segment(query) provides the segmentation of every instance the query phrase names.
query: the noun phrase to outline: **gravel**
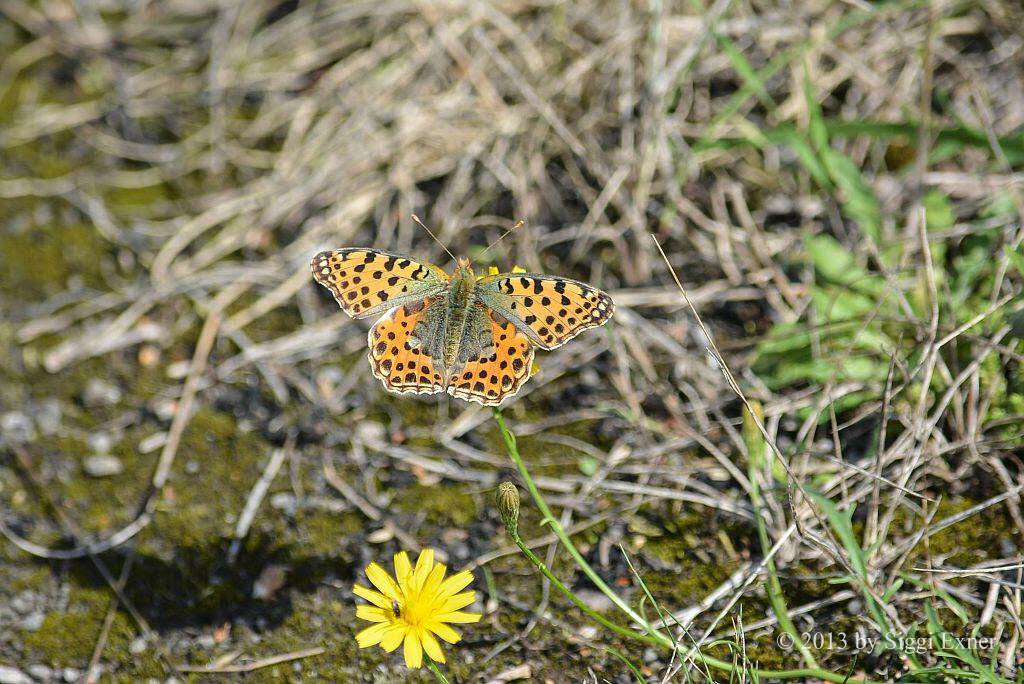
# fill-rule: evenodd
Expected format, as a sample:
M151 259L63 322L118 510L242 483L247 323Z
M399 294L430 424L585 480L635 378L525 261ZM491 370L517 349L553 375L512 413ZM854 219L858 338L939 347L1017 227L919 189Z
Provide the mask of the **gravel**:
M33 679L23 672L15 668L7 666L0 666L0 684L33 684Z
M104 477L118 475L122 473L124 469L123 463L116 457L108 455L97 455L88 457L85 461L83 466L86 474L92 477Z

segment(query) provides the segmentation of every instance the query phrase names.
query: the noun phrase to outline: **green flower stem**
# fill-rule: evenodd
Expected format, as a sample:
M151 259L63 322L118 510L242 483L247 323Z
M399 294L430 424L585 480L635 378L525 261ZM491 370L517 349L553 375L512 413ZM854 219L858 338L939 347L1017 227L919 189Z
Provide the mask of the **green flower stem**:
M664 648L671 651L676 649L676 645L671 638L656 630L646 621L642 619L612 591L584 560L564 530L554 517L531 477L519 453L514 436L508 429L499 410L494 408L493 414L503 436L507 449L535 503L559 540L588 577L619 607L629 616L645 627L650 634L645 635L614 624L588 607L572 593L522 541L517 534L513 536L514 541L527 558L561 591L576 605L590 617L617 634ZM814 679L842 684L849 682L860 682L864 684L880 684L872 680L854 680L847 674L838 674L815 667L785 670L764 670L753 668L743 668L736 664L706 655L694 646L681 656L684 660L692 657L714 669L734 674L742 672L757 678L785 680L794 679Z
M430 658L424 654L424 662L427 668L434 674L436 679L442 684L451 684L447 678L440 670L435 662Z
M503 436L507 449L535 503L542 514L544 520L584 573L608 598L628 616L650 633L665 640L670 645L672 641L659 633L616 594L591 567L578 551L568 535L554 516L537 488L519 453L514 435L507 429L500 410L495 408L493 414Z
M759 402L751 402L752 414L744 407L742 434L747 449L748 461L748 479L750 483L750 498L754 513L759 540L762 552L766 557L772 546L769 539L763 515L763 503L759 487L759 469L765 462L766 445L757 423L763 421L763 410ZM817 662L798 632L789 614L773 558L768 558L765 565L768 575L766 589L770 604L776 616L780 628L790 636L791 642L798 651L808 667L817 668Z
M648 636L614 623L592 609L581 600L553 574L543 561L524 543L518 534L513 534L513 540L522 552L541 572L555 587L571 600L574 604L595 621L619 635L646 643L651 645L671 648L672 644L671 640L659 634L655 636Z

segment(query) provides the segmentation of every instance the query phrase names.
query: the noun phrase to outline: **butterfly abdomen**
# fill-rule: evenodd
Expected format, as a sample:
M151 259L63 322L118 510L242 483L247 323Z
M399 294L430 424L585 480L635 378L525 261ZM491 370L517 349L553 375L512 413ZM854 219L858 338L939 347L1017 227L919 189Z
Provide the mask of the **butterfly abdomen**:
M446 378L456 365L460 345L470 314L472 299L473 278L471 270L459 268L453 275L440 312L444 316L440 327L440 340L441 353L437 363L443 368L443 374Z

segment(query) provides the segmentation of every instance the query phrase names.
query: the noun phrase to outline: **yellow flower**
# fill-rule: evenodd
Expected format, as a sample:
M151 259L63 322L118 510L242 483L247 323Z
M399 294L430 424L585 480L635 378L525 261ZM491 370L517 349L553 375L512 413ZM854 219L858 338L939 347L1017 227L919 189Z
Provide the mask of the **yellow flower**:
M476 591L461 592L474 578L468 570L445 578L446 566L434 562L434 552L428 549L421 552L413 569L406 553L401 551L394 556L394 580L378 563L371 563L366 569L366 576L378 591L356 584L352 591L372 605L357 605L356 617L376 623L355 635L360 649L379 644L389 654L404 643L405 664L411 668L421 668L423 651L435 662L444 663L445 657L435 636L453 644L460 640L460 635L446 623L476 623L482 615L460 611L476 600Z
M482 274L476 278L479 280L484 278L488 276L501 274L499 270L496 266L490 265L487 274ZM523 273L527 272L525 269L515 264L511 272L514 273Z

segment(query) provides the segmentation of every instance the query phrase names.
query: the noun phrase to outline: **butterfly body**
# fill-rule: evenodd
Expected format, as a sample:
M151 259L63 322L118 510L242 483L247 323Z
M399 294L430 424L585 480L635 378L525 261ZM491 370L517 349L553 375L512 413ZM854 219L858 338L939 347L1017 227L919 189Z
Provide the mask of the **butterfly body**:
M354 248L322 252L314 257L310 266L317 281L329 289L343 310L357 318L387 312L368 332L370 369L390 392L428 394L446 391L456 397L491 406L516 393L530 375L535 345L548 350L560 346L583 330L606 323L614 309L608 295L583 283L549 275L516 272L477 277L468 261L460 259L452 275L433 265L419 263L401 255L370 249Z
M430 356L440 361L442 378L448 379L452 371L464 364L471 358L488 354L483 354L490 344L490 327L487 322L486 308L476 295L476 277L468 262L460 262L450 281L447 291L437 296L441 301L428 307L427 314L414 331L416 339L429 339L435 343Z

